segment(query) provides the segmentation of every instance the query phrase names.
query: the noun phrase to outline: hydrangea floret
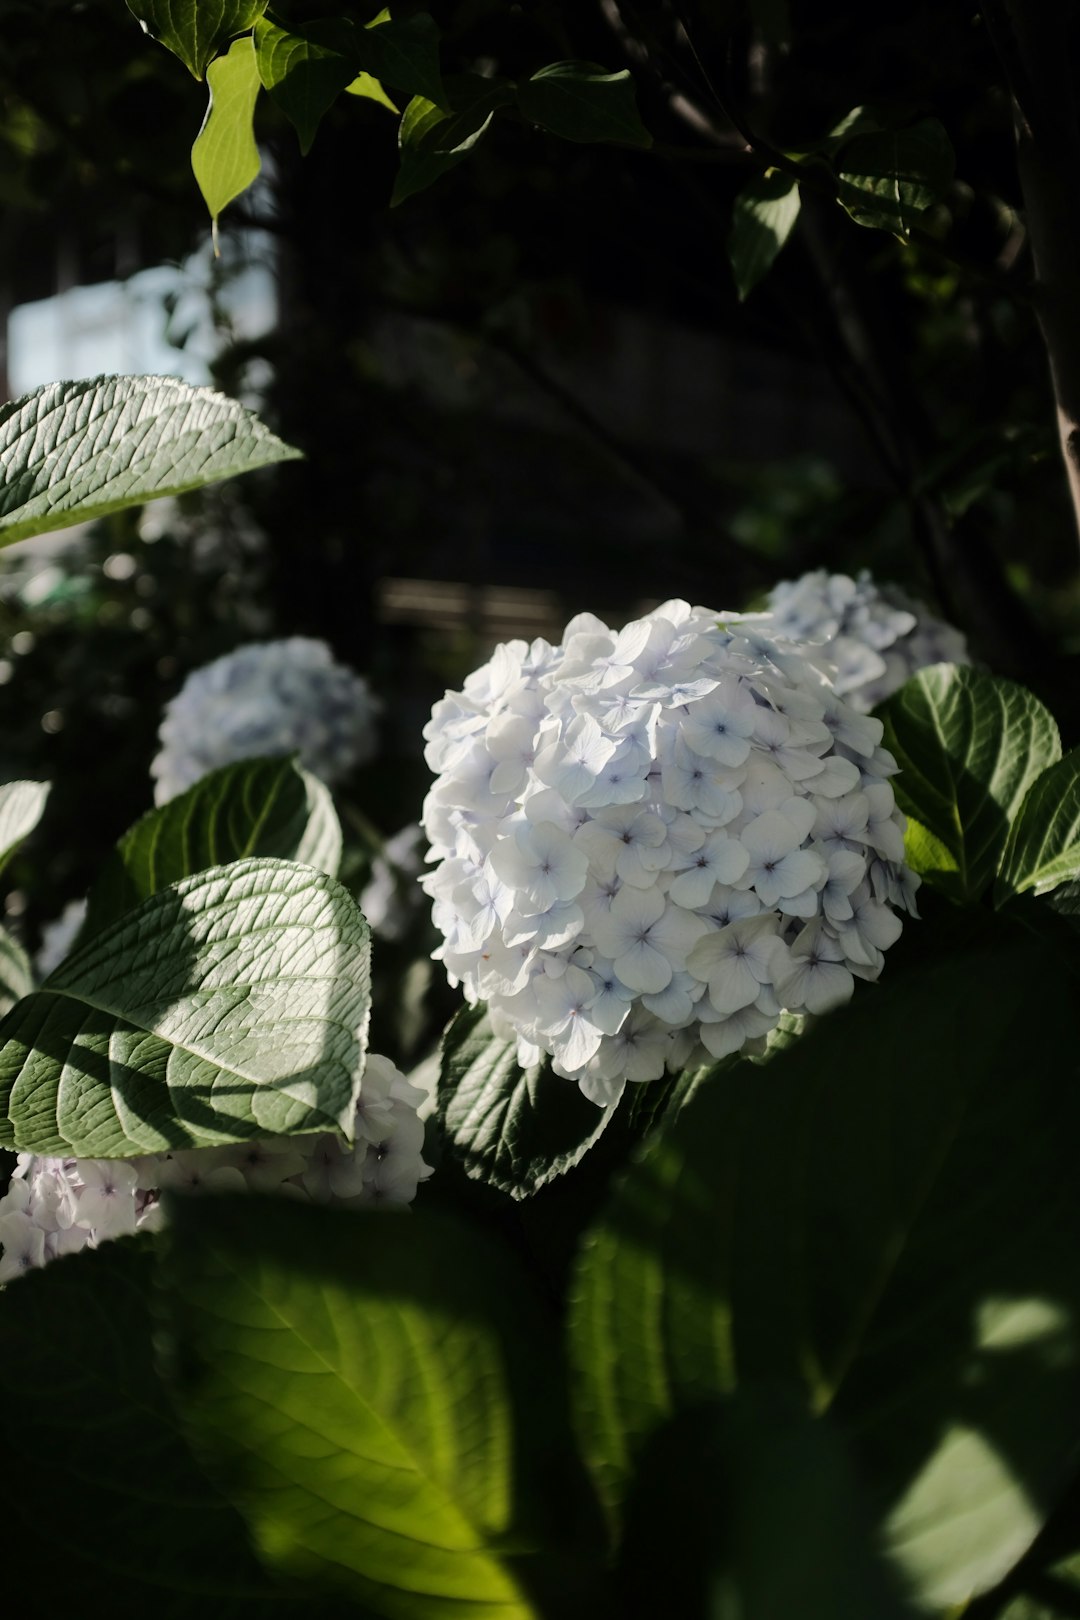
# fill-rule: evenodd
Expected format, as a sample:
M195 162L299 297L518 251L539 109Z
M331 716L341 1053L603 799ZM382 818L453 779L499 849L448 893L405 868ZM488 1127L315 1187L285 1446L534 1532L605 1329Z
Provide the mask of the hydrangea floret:
M157 804L161 805L193 785L211 770L247 758L298 753L301 763L328 784L339 780L372 756L375 748L375 722L380 706L363 677L335 660L325 642L307 637L295 637L246 645L190 673L180 691L167 706L159 732L160 750L151 764Z
M876 584L867 570L856 578L822 569L803 574L798 580L780 582L769 594L768 602L778 634L807 648L807 655L827 673L837 692L862 713L867 713L908 680L919 669L938 662L970 663L966 640L960 631L938 619L894 584Z
M252 1140L229 1146L194 1149L130 1159L85 1159L20 1154L7 1192L0 1203L0 1285L67 1253L161 1225L161 1190L278 1192L295 1198L344 1207L410 1203L431 1170L422 1157L424 1127L416 1112L425 1097L386 1057L368 1055L356 1114L354 1142L348 1145L334 1133Z
M601 1106L616 1101L625 1084L761 1044L785 1011L820 1013L850 997L856 977L875 979L902 926L897 910L913 912L917 879L903 865L903 823L889 780L898 767L881 743L882 724L851 709L765 615L726 615L672 600L616 632L588 613L571 620L560 643L514 641L498 646L489 661L437 704L425 732L428 764L438 776L423 809L433 869L423 880L443 942L435 953L472 1003L485 1000L497 1032L516 1038L519 1061L528 1067L549 1053L555 1069Z

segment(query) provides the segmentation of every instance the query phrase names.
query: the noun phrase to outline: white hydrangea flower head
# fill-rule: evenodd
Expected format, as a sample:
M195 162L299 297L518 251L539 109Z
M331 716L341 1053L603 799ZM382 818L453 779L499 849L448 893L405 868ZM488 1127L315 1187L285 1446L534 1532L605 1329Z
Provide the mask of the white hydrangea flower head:
M616 633L589 613L574 618L557 647L543 641L502 643L460 691L444 695L425 730L427 762L437 776L424 807L432 870L423 880L443 942L435 953L472 1003L485 1000L496 1031L517 1040L519 1062L528 1067L545 1053L599 1105L616 1101L625 1084L760 1044L784 1011L820 1013L850 997L856 977L875 979L901 927L897 909L913 912L917 878L903 866L903 822L889 782L897 763L881 745L882 723L843 702L820 670L779 634L772 615L723 615L673 600Z
M865 569L856 579L821 569L775 586L767 598L778 634L803 647L804 654L825 671L838 693L859 712L867 713L905 683L917 670L937 662L970 663L970 658L963 633L935 617L894 584L877 585Z
M65 1254L161 1224L161 1189L278 1192L304 1200L348 1208L381 1203L408 1205L431 1170L422 1157L424 1126L416 1111L427 1095L384 1057L372 1054L367 1059L351 1146L332 1133L255 1140L218 1148L203 1148L131 1159L93 1160L20 1154L7 1192L0 1202L0 1285Z
M190 673L179 693L168 703L159 732L160 750L152 763L156 803L160 805L186 790L212 769L253 757L298 753L302 764L330 784L370 758L375 750L375 720L381 707L364 678L336 661L323 641L300 636L246 645Z

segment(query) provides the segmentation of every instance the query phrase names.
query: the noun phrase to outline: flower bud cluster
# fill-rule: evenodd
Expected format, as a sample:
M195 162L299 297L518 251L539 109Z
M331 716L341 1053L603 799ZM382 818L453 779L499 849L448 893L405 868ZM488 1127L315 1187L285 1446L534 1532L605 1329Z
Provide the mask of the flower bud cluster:
M164 804L216 768L252 757L298 753L302 764L329 784L340 779L372 756L375 746L375 721L380 705L363 678L334 660L326 643L303 636L243 646L190 674L178 694L168 703L159 733L161 748L151 765L157 804Z
M368 1056L351 1146L332 1133L253 1140L223 1147L195 1149L129 1159L80 1159L21 1154L7 1192L0 1202L0 1284L58 1257L161 1224L161 1190L279 1192L302 1200L347 1207L378 1203L409 1204L431 1169L422 1159L424 1127L416 1112L425 1096L387 1058Z
M443 941L436 954L473 1002L485 1000L497 1029L516 1036L520 1063L530 1066L544 1053L598 1105L616 1100L625 1082L657 1079L666 1068L722 1057L766 1036L785 1009L818 1013L850 997L854 977L876 978L902 926L894 908L912 910L916 879L903 866L903 827L889 780L897 764L881 746L882 724L849 708L795 649L777 638L768 616L724 616L674 600L615 633L589 613L572 620L561 644L510 642L436 706L425 732L428 764L438 775L423 811L435 869L423 879Z
M777 633L796 643L828 675L836 691L860 712L867 713L905 683L917 670L937 662L970 663L966 640L960 631L938 619L894 585L877 585L866 570L855 579L821 569L775 586L767 598Z

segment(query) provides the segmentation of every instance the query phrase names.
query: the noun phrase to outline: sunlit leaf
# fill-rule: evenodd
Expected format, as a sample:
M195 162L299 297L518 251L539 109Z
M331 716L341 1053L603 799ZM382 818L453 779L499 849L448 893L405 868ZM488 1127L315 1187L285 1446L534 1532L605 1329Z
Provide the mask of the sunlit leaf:
M207 72L210 98L204 122L191 151L192 169L212 220L216 240L218 218L225 207L255 182L262 166L253 130L254 111L260 88L258 65L252 36L245 36L235 41L227 55L214 60Z
M800 210L800 195L797 181L791 176L775 169L745 185L735 200L732 229L728 239L728 251L739 299L744 300L769 269L794 227Z
M466 157L490 126L496 111L512 99L512 92L505 82L470 74L453 77L446 81L446 92L455 110L449 112L424 97L414 97L405 109L399 130L400 165L391 200L393 206L426 188Z
M290 30L265 17L255 27L254 35L257 67L261 83L297 130L302 153L308 153L321 119L336 99L350 84L356 76L355 31L347 19L323 19Z
M0 785L0 870L1 872L18 848L39 822L50 790L50 784L32 781L16 781ZM0 490L0 503L4 495Z
M0 1144L38 1153L120 1157L276 1135L337 1129L350 1136L363 1066L370 992L368 927L351 897L333 878L288 862L263 858L235 861L162 889L72 952L39 990L21 1000L0 1023Z
M1009 840L1001 862L1001 871L996 890L997 903L1029 889L1040 895L1080 877L1080 750L1075 750L1043 772L1030 788L1011 827Z
M947 193L955 171L955 156L945 128L937 119L927 118L905 129L858 134L844 141L836 156L839 201L858 224L889 231L904 239L923 212Z
M208 388L195 388L172 377L101 377L51 384L0 408L0 545L91 519L161 496L176 494L281 461L298 458L300 454L273 435L250 410Z

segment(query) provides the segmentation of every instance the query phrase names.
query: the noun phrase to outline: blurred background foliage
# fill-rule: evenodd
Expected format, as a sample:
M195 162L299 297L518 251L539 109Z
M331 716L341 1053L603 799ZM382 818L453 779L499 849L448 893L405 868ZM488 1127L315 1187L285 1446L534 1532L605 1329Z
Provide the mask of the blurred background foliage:
M674 594L728 608L753 604L774 581L819 565L901 581L966 631L979 659L1034 686L1073 733L1080 604L1075 527L1059 457L1046 355L1036 323L1007 84L977 4L903 0L884 11L847 0L433 1L445 70L527 76L548 61L570 57L631 70L652 150L568 144L508 116L439 184L391 209L398 121L376 102L342 95L303 158L293 129L264 96L258 110L263 179L223 216L223 259L215 265L189 159L207 91L141 32L122 0L3 0L0 57L0 308L13 335L24 306L170 264L156 328L179 368L245 398L308 458L209 494L10 553L0 573L0 769L56 783L43 825L12 868L8 911L28 942L85 886L105 850L152 798L148 769L162 707L190 669L245 640L298 633L325 637L338 657L368 675L385 704L382 753L341 794L358 887L374 842L416 817L426 782L419 735L430 704L506 635L552 634L584 607L616 620ZM857 225L831 197L806 185L797 228L760 284L740 302L727 255L735 200L770 152L806 153L859 106L889 129L936 117L956 150L955 175L911 242ZM288 22L373 10L341 0L281 0ZM271 290L271 319L253 322L241 272L254 266ZM20 359L11 346L5 392L20 392Z

